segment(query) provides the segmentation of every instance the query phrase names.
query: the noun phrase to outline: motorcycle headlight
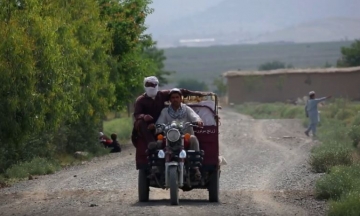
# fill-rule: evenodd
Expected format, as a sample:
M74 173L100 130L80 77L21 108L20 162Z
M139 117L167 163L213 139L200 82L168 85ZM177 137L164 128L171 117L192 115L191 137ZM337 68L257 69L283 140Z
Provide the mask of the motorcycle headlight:
M170 129L167 133L167 139L171 142L175 142L180 139L181 134L180 133L177 129Z
M185 150L182 150L179 155L179 157L183 159L186 158L187 155Z
M165 158L165 152L163 150L159 150L158 154L158 158Z

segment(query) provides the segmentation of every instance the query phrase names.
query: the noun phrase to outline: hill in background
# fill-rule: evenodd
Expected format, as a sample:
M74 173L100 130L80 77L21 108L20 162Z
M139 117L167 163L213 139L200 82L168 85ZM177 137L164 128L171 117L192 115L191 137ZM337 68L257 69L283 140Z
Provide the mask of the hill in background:
M223 72L231 70L256 70L261 64L276 60L292 65L297 68L325 67L326 62L334 66L341 55L341 47L350 45L353 41L344 41L340 42L305 43L293 44L289 43L279 44L258 44L238 45L203 47L182 47L165 49L165 54L167 58L165 62L165 69L177 72L170 77L171 84L164 87L167 88L174 87L178 80L190 78L199 80L211 85L213 79L221 75Z

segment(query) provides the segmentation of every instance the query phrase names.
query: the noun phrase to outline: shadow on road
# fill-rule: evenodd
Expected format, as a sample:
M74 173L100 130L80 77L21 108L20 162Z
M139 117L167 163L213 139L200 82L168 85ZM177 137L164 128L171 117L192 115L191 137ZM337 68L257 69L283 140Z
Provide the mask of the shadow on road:
M206 199L179 199L179 206L206 206L210 205L212 206L217 205L221 205L221 203L211 202L210 202ZM135 207L138 206L171 206L170 201L169 199L161 199L157 200L150 200L147 202L137 202L133 204L131 205Z

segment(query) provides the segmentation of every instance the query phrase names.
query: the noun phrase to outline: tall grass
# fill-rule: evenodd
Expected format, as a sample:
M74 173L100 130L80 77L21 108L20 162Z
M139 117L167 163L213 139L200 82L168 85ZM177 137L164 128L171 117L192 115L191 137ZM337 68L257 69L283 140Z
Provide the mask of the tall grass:
M56 171L60 169L60 168L59 164L55 161L43 158L34 158L34 159L28 162L24 162L17 164L13 165L8 169L7 169L4 176L10 179L17 178L25 178L29 176L30 175L43 175L55 173Z

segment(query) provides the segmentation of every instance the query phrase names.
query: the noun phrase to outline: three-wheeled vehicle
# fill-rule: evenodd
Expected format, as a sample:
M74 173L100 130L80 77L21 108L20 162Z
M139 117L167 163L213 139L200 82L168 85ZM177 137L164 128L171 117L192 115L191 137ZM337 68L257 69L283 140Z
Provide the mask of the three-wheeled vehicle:
M201 128L190 122L179 122L175 121L167 124L156 125L157 129L163 132L157 135L157 142L161 143L161 148L157 149L148 149L147 145L141 137L137 139L136 160L136 167L138 171L138 194L140 202L145 202L149 200L149 187L166 189L170 189L170 200L172 205L179 205L179 189L186 191L190 191L194 189L207 189L209 194L209 202L219 202L219 196L220 161L219 156L219 135L218 98L216 94L212 93L204 93L204 96L200 97L191 95L183 98L183 102L192 108L201 117L205 125ZM194 133L198 140L200 145L200 151L188 150L190 134L184 133L186 127L193 127ZM195 172L193 167L198 167L201 173L201 179L195 177Z

